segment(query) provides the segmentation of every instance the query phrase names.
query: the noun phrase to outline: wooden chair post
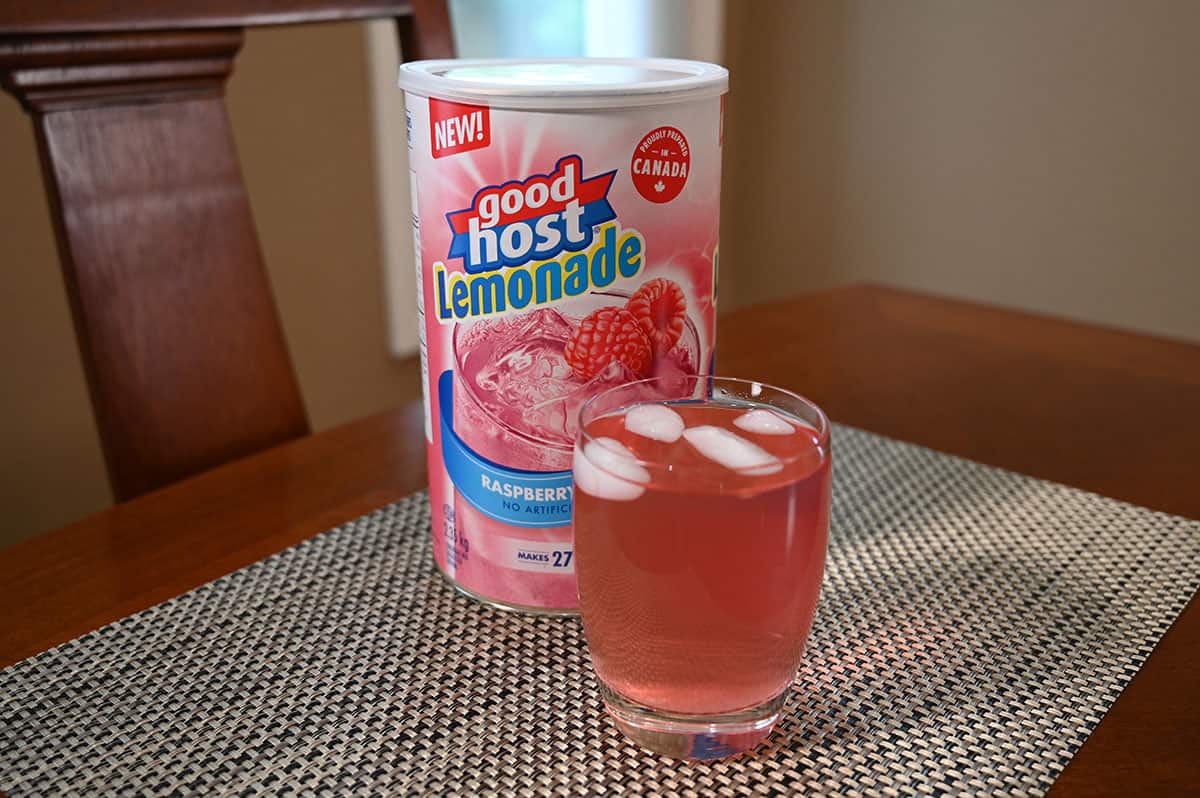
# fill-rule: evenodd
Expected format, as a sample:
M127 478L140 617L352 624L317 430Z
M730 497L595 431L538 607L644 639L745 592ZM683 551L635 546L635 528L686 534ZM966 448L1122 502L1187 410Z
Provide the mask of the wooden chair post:
M259 248L223 102L224 83L243 38L240 29L54 36L0 44L4 84L32 115L65 281L113 491L119 501L307 432L308 425Z

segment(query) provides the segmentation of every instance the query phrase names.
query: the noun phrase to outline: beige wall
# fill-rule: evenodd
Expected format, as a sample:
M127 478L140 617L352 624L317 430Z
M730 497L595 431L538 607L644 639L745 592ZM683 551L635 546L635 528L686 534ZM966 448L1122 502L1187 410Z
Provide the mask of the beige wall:
M721 271L739 304L837 283L872 280L1200 341L1200 46L1200 3L1126 0L841 2L730 2L727 43L733 90L727 105L725 240Z
M0 352L4 373L0 384L0 545L58 525L109 503L110 497L59 267L29 119L8 94L0 95L0 300Z
M251 31L230 85L228 102L238 148L268 268L313 428L321 429L392 407L420 394L419 370L410 362L397 362L389 354L370 110L365 26L360 22ZM409 227L407 212L400 222Z
M363 32L360 24L339 24L250 32L229 87L229 104L238 148L278 304L312 423L319 429L392 406L419 394L419 381L411 364L398 364L387 353ZM6 375L0 395L0 518L0 545L64 524L107 505L111 501L61 280L29 120L7 94L0 98L0 254L5 289L0 295L0 346Z

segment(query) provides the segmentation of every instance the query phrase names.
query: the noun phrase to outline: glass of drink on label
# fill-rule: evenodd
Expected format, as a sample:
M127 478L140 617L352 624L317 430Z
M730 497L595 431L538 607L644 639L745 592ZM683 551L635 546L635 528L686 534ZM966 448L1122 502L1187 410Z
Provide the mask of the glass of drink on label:
M582 616L588 646L607 710L626 736L656 752L680 758L716 759L748 751L766 738L781 713L809 634L821 584L828 536L831 463L829 422L818 406L794 393L753 381L691 375L631 382L599 393L581 407L573 466L575 552Z

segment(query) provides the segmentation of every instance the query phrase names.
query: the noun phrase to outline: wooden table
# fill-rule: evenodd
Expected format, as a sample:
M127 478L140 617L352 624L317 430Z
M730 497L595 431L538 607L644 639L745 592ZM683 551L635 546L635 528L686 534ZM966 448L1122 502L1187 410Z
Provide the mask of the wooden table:
M879 287L860 285L735 312L720 321L718 372L758 378L797 389L822 405L833 419L872 431L1191 518L1200 518L1200 347ZM0 580L6 598L0 611L0 665L11 663L204 583L425 486L421 404L412 404L267 451L156 492L0 552ZM1195 598L1054 786L1054 796L1197 794L1200 787L1200 611Z

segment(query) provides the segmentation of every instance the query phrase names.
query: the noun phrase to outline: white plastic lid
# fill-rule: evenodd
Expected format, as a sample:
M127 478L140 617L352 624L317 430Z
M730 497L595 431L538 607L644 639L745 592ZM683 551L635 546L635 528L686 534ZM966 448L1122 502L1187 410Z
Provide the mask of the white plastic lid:
M398 83L404 90L418 95L504 108L535 109L577 109L645 106L718 96L728 89L728 71L721 66L699 61L659 58L573 58L569 59L457 59L417 61L401 64Z

